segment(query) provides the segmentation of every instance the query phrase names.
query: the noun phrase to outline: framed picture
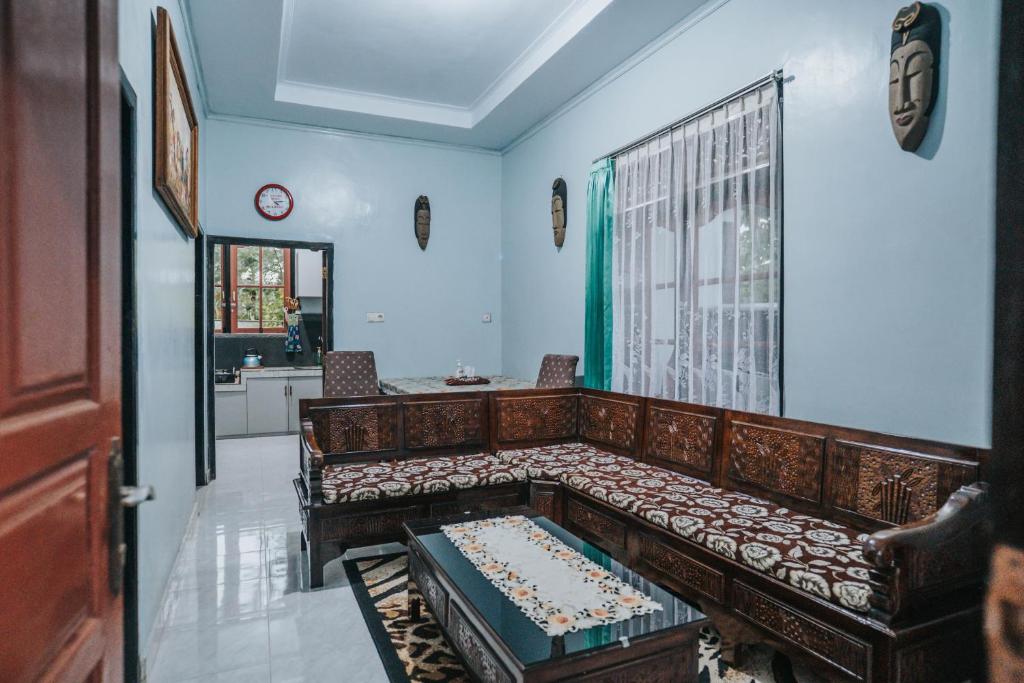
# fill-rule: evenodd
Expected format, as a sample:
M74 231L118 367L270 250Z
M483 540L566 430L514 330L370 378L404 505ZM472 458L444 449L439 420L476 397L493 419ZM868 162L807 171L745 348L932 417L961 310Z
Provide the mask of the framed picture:
M167 11L158 6L155 64L155 122L154 187L185 233L193 238L199 235L198 159L199 155L198 123L189 91L178 47Z

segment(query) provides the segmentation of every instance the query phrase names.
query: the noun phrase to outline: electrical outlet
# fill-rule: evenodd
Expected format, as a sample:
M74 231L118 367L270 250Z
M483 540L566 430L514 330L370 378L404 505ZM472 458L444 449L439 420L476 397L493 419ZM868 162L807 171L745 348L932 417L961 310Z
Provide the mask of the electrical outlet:
M492 317L491 313L484 313L482 317L482 322L485 323L491 323L492 321Z
M366 315L367 323L384 323L384 314L381 312L368 312Z

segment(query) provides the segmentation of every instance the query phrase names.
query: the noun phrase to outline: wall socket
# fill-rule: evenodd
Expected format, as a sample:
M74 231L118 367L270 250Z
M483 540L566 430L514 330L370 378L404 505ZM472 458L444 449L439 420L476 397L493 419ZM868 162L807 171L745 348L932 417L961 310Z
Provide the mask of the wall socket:
M368 323L384 323L384 314L381 312L368 312L366 315L366 319Z
M485 323L491 323L492 321L492 317L491 313L484 313L482 317L482 322Z

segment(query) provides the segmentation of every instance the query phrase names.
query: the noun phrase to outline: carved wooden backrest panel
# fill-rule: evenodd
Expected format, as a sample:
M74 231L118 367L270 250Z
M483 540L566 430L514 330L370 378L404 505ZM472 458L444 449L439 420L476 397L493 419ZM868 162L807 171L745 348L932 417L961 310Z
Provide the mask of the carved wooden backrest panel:
M756 486L767 491L817 503L821 501L825 438L819 436L735 421L731 425L729 444L727 476L732 480Z
M921 519L935 512L959 486L976 481L980 474L978 464L970 461L913 453L836 439L829 447L832 478L832 502L834 507L878 521L899 525Z
M587 395L580 397L580 437L631 451L637 447L640 404L638 400L620 400Z
M455 400L412 401L404 404L404 432L406 448L413 449L484 445L484 400L477 398L472 399Z
M515 442L564 439L573 437L577 432L577 414L578 396L573 394L554 396L497 397L494 404L497 415L498 442Z
M645 438L644 460L651 458L667 461L707 479L712 474L716 417L656 406L648 405Z
M397 448L397 410L395 404L378 404L376 405L333 407L311 410L311 417L318 443L325 453L367 452L393 450Z

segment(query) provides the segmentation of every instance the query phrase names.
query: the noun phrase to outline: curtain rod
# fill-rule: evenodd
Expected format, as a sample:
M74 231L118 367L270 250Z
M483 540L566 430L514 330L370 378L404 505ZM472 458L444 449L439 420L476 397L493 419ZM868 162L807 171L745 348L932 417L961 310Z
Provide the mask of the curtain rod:
M666 133L677 127L701 116L727 102L759 88L772 81L782 83L783 74L782 69L777 69L752 83L728 94L701 108L654 131L615 149L610 152L595 159L592 163L596 163L608 158L612 158L632 149L642 145L657 137Z

